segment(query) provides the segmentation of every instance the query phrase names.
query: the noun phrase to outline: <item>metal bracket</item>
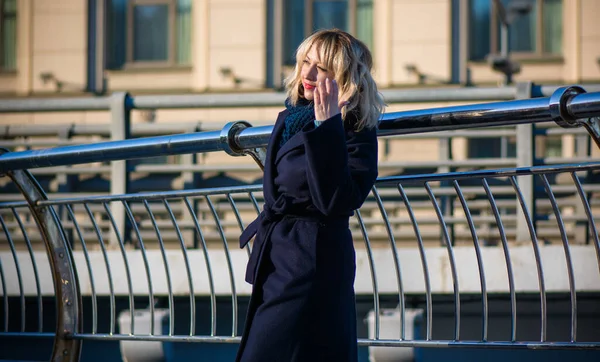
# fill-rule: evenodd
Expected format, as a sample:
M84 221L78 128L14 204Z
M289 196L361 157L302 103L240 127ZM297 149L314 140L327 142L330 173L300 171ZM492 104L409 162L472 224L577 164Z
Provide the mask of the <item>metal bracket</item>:
M243 149L239 145L238 139L239 135L244 129L252 127L250 123L246 121L234 121L226 124L221 131L220 136L220 142L224 151L233 156L243 156L248 155L253 158L260 168L264 172L264 168L266 156L266 148Z
M570 86L568 87L561 87L554 92L550 98L549 108L552 119L554 121L560 126L564 128L570 128L585 127L591 137L600 149L600 117L594 117L586 119L577 119L572 116L568 110L568 105L572 97L586 92L582 87L576 86Z
M560 87L551 95L549 103L549 109L552 120L557 124L564 128L575 128L583 125L576 119L572 117L568 111L568 107L567 106L571 98L577 95L587 93L582 87L576 86L570 86L568 87Z
M600 117L594 117L592 118L585 119L583 120L579 120L579 123L584 126L596 144L599 149L600 147Z

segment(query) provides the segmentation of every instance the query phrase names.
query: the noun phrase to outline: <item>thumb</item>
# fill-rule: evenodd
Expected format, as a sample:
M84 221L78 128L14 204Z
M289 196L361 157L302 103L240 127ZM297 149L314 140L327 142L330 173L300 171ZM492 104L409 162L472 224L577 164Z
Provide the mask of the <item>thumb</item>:
M340 108L341 108L348 105L351 102L347 101L341 101L338 106Z

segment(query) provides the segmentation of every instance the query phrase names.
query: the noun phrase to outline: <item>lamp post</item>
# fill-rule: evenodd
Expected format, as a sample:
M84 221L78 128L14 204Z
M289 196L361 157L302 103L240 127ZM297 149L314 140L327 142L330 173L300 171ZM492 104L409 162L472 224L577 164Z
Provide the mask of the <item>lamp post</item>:
M507 7L505 8L501 0L492 0L500 21L500 55L491 55L489 58L489 62L494 70L501 72L505 75L505 84L507 85L513 82L512 78L513 74L518 74L520 71L520 64L510 59L509 54L508 36L509 30L509 26L519 17L528 14L531 10L532 6L530 1L526 0L514 0L509 2Z

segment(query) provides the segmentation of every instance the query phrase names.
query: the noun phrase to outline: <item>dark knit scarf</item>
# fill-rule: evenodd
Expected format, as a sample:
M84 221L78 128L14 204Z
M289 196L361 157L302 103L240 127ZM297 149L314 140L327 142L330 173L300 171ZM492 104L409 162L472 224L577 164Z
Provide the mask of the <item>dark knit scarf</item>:
M304 127L308 123L315 120L314 103L303 98L300 98L295 106L291 104L290 100L289 98L285 100L285 105L289 112L285 119L285 127L281 137L280 147L284 145L287 141Z

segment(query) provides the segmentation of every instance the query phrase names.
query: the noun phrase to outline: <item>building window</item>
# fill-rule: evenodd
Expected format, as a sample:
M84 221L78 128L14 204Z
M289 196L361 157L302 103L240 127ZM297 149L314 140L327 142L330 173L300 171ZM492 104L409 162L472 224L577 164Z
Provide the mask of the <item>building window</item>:
M120 69L126 66L165 66L188 65L191 60L191 8L192 0L110 0L107 15L107 69Z
M501 136L503 137L479 138L469 138L468 143L468 158L516 158L516 137L512 136Z
M339 28L352 34L362 41L372 50L373 38L373 0L289 0L284 2L283 37L283 61L285 65L295 65L295 51L303 39L315 31L327 28Z
M530 11L523 15L516 16L509 27L508 38L508 51L513 55L518 58L553 56L560 56L562 52L562 37L563 33L562 16L562 0L524 0L530 3ZM469 55L471 60L483 60L489 54L497 54L501 52L500 27L500 22L496 8L491 0L469 0ZM510 11L510 5L516 0L500 0L506 10Z
M562 137L560 136L549 136L551 137L546 137L545 142L544 153L544 157L562 157Z
M0 0L0 69L5 70L12 71L16 69L16 0Z

